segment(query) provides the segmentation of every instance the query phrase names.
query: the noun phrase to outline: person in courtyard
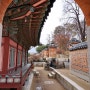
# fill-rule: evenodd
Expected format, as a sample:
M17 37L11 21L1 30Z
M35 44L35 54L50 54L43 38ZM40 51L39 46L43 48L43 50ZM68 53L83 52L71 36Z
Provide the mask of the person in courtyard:
M56 61L54 57L51 61L50 66L51 67L56 68Z

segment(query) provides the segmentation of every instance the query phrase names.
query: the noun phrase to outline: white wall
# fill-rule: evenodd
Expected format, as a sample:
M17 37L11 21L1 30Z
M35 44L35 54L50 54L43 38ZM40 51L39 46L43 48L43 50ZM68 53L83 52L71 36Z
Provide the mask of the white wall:
M2 38L2 24L0 22L0 72L2 69L2 50L1 46Z

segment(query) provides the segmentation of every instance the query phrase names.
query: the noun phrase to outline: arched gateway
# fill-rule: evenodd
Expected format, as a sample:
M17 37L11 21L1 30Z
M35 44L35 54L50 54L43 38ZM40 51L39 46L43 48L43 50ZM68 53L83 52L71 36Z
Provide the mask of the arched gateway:
M48 13L49 12L52 5L55 0L0 0L0 80L3 76L3 79L0 84L0 88L16 88L19 90L24 83L27 78L31 68L29 64L28 66L27 59L27 51L31 45L36 45L38 42L40 31L43 24ZM85 16L87 24L88 30L87 36L88 40L88 56L89 78L90 80L90 8L90 0L75 0L81 8ZM16 71L17 74L18 70L23 70L22 67L26 68L26 72L22 75L26 76L23 78L22 76L16 77L10 77L9 74L13 74L13 71ZM15 57L11 57L9 56L10 54L13 55L15 54ZM15 60L14 63L11 59ZM18 61L18 57L20 60L22 61ZM23 72L19 73L21 75L22 73ZM22 81L19 79L22 78ZM2 38L2 34L3 32L3 36ZM9 80L6 79L9 78ZM5 83L5 85L2 84ZM3 38L3 43L2 41ZM18 86L17 84L18 82ZM11 62L13 63L10 63Z

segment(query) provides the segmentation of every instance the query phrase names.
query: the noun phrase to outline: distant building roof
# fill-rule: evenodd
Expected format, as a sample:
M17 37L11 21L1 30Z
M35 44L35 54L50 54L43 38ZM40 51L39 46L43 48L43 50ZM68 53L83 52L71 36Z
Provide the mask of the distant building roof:
M88 47L87 42L83 42L72 46L69 50L71 51L80 49L84 49Z
M48 48L56 48L57 47L55 43L52 41L48 46Z
M47 48L43 49L47 51L49 49Z
M77 38L73 38L68 42L71 44L80 43L82 41L75 39Z

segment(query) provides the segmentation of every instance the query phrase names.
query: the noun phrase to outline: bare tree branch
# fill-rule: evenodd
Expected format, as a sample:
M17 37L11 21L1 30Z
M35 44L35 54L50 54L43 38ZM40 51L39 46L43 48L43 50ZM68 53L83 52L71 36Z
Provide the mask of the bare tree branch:
M80 16L79 18L80 14L80 9L78 5L73 1L65 0L65 7L64 8L65 14L68 13L70 15L72 15L72 17L70 16L68 17L67 22L68 23L69 22L73 22L74 20L74 24L75 23L77 27L77 32L78 30L81 37L81 40L84 41L85 41L86 33L86 27L85 18L83 23L85 24L81 25Z

